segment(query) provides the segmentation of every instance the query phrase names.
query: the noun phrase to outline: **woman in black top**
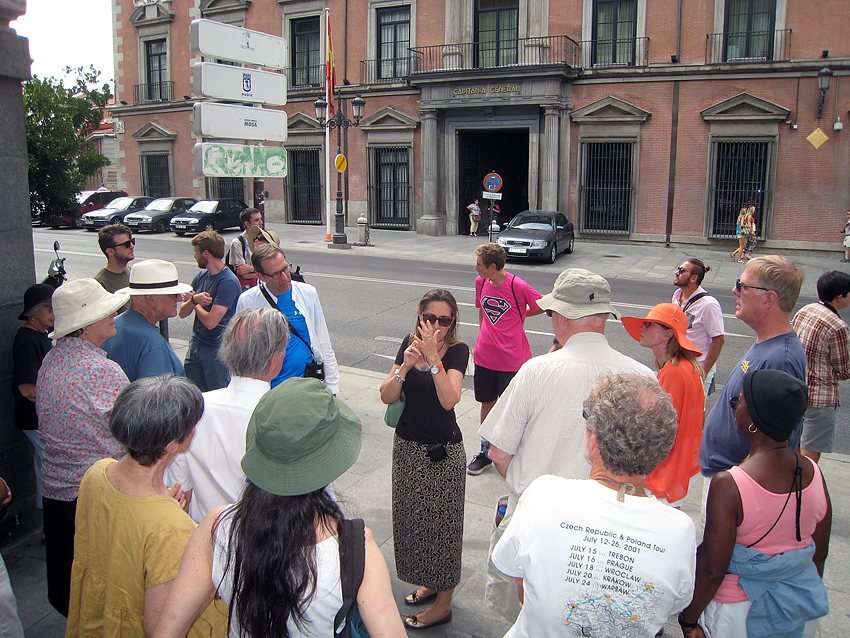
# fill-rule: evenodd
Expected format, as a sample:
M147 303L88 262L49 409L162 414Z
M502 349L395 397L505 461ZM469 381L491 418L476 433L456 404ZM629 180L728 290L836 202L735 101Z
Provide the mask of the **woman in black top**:
M422 629L449 621L452 615L451 600L454 588L460 580L464 506L466 457L454 410L461 397L462 384L468 361L469 350L466 344L457 340L458 305L451 293L444 290L431 290L420 300L414 334L405 337L390 372L380 388L382 402L389 404L398 400L404 390L405 406L397 426L393 450L392 485L393 525L397 574L400 579L421 586L404 600L412 606L435 598L433 607L405 619L405 625L412 629Z

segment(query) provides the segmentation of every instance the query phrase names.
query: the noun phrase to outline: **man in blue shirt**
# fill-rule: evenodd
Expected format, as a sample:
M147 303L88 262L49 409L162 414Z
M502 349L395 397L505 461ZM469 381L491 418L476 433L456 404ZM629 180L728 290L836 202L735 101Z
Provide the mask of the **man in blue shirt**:
M107 353L107 357L120 365L130 380L169 373L185 377L183 365L156 326L158 322L176 316L183 294L192 290L189 285L179 283L176 267L170 262L154 259L138 263L130 273L129 287L120 290L121 293L128 293L131 299L129 309L114 319L117 335L106 340L102 347Z

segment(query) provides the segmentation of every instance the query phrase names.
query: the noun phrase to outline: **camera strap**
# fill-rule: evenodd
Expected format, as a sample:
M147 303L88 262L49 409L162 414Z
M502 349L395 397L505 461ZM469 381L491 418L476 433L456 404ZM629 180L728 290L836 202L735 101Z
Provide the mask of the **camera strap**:
M260 283L258 287L270 306L285 315L278 305L275 300L262 283ZM287 325L291 333L304 343L310 352L314 362L318 362L312 347L305 341L287 318Z

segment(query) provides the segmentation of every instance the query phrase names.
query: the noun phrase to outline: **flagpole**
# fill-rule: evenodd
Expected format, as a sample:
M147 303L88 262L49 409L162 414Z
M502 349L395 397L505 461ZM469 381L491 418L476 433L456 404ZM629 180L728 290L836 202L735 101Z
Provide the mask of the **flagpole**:
M332 202L330 195L331 176L330 127L324 127L325 131L326 184L325 182L326 208L326 242L332 242L331 230ZM329 86L331 82L331 75L329 71L329 54L331 43L327 42L325 47L326 87L325 92L328 97L329 107L329 113L332 112L332 108L333 87ZM329 7L324 9L326 39L330 38L329 17Z

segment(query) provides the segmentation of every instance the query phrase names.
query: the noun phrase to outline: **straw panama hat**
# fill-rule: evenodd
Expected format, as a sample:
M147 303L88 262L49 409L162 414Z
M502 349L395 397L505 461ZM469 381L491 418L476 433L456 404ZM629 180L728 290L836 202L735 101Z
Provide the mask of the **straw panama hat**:
M651 309L645 318L625 316L620 319L630 336L640 343L641 329L645 322L652 322L661 324L675 331L677 341L682 348L690 351L698 357L702 354L698 347L687 337L688 319L685 313L676 303L661 303Z
M129 287L116 291L117 294L128 294L132 296L145 295L183 294L192 290L190 285L179 283L177 268L170 262L157 259L152 259L137 263L130 271L129 280Z
M52 301L55 318L54 331L47 336L52 339L59 339L79 329L95 323L115 313L128 302L130 296L120 293L112 294L105 290L97 280L87 278L67 282L53 293Z

